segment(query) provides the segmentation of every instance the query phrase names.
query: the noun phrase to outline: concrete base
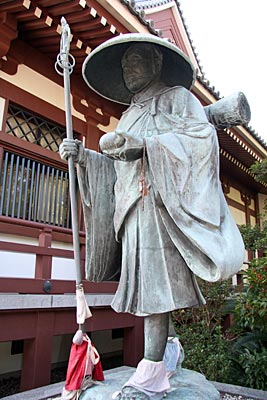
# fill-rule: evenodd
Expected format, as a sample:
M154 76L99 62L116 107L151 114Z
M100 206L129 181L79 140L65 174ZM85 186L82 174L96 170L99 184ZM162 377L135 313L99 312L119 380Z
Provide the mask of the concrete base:
M220 400L220 394L217 390L202 374L182 368L179 372L176 372L170 380L171 387L165 398L169 400L175 400L179 399L188 400ZM120 390L122 386L126 383L135 370L134 368L127 368L123 369L113 370L113 373L105 376L105 382L91 387L81 394L78 400L107 400L111 399L113 393Z

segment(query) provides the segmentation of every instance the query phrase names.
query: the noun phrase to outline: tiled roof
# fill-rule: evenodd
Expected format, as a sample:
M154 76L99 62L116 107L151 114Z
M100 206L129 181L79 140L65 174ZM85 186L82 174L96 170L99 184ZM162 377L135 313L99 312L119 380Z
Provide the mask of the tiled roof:
M157 7L173 2L173 0L135 0L130 2L135 9L140 12L144 11L143 12L144 14L143 18L145 18L145 10L150 9ZM194 55L198 65L198 68L201 74L203 74L202 66L201 66L198 58L198 54L196 52L195 48L191 39L190 34L186 25L184 17L180 7L180 3L179 2L175 0L180 14L183 22L184 27L192 48Z
M136 9L145 9L152 8L167 4L174 0L139 0L135 0L135 5Z
M149 32L153 34L161 37L162 35L162 31L158 29L155 28L155 26L154 21L145 19L145 12L143 8L144 7L137 7L136 2L135 0L120 0L122 4L126 5L132 14L136 16L140 22L148 28Z

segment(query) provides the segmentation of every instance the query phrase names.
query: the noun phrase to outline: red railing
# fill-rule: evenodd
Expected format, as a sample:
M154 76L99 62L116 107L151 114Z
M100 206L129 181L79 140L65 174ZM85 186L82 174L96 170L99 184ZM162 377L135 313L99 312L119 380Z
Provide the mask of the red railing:
M0 241L0 257L1 251L17 253L19 262L19 254L36 254L35 267L35 276L32 278L0 277L0 293L14 293L43 294L47 293L44 288L44 283L49 280L51 288L49 294L75 293L75 281L56 279L51 279L52 265L53 257L69 259L74 259L74 252L70 250L51 247L53 241L59 241L71 243L72 239L71 230L69 229L46 225L39 223L1 216L0 219L0 232L7 234L12 234L18 236L24 236L38 237L38 245L19 243L4 240ZM117 282L109 282L93 283L85 280L84 264L85 262L85 236L84 232L80 232L81 246L81 263L83 280L85 293L115 293L117 286Z

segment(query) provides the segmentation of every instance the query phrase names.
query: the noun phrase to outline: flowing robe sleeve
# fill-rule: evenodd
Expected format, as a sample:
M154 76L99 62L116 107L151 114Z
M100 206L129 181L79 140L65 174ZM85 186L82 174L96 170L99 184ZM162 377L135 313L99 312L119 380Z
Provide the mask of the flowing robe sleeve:
M207 281L215 281L228 278L237 272L242 265L244 258L244 245L239 231L230 213L222 191L219 176L219 148L215 129L207 120L203 108L195 97L189 92L184 89L182 107L180 94L175 99L175 93L169 101L163 100L158 102L157 114L154 119L159 133L146 139L147 154L149 166L153 179L153 184L164 206L160 207L162 218L172 240L193 273ZM169 112L169 104L170 100L174 106L179 103L179 112Z
M97 282L107 280L118 280L120 271L121 259L121 251L119 243L115 239L113 219L115 206L114 191L114 184L116 179L116 175L113 161L94 151L86 149L84 155L84 159L77 169L79 186L83 208L86 234L86 278L90 281Z

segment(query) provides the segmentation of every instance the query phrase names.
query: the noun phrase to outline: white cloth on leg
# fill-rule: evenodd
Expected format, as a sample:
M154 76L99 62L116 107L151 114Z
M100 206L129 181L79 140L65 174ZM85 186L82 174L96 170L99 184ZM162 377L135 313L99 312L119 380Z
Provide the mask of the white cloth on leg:
M143 392L150 397L154 399L158 398L162 398L164 394L170 387L170 385L167 376L165 365L163 361L156 362L145 359L142 359L139 363L135 372L124 386L131 386Z
M179 337L169 337L167 342L163 359L166 369L167 373L167 377L170 379L171 377L175 372L179 367L179 370L184 359L184 353L183 348L178 338Z

